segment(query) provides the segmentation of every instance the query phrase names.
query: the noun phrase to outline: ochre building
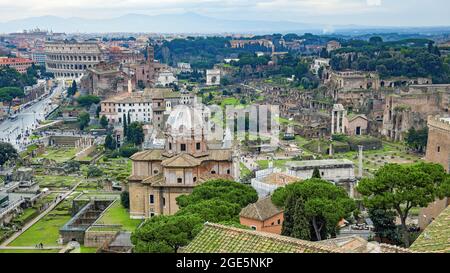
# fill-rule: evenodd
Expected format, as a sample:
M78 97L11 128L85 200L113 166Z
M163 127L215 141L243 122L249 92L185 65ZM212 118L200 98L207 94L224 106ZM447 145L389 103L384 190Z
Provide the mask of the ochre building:
M178 196L191 193L194 187L206 181L219 178L234 180L239 179L239 163L238 156L233 154L233 149L210 148L207 141L208 129L208 123L202 113L191 107L180 105L172 111L167 121L165 129L165 137L166 141L164 149L151 149L132 155L132 174L128 180L128 185L130 197L130 217L136 219L148 218L157 215L171 215L178 211L176 200Z

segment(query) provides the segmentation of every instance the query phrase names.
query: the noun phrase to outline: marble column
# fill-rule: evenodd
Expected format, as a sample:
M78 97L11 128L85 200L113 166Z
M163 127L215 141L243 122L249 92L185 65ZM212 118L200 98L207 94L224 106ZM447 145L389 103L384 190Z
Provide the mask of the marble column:
M332 136L334 134L335 122L335 112L336 111L332 110L332 115L331 128L331 132Z

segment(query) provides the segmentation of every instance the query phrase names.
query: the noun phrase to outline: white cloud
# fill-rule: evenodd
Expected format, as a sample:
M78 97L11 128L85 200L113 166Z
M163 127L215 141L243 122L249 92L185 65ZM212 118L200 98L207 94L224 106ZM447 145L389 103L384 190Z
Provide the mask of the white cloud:
M382 2L381 0L367 0L367 5L370 6L381 6Z

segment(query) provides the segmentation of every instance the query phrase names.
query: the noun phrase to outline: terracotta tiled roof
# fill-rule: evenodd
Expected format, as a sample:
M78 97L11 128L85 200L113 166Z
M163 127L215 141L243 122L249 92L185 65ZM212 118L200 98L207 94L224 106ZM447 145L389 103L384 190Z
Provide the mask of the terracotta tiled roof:
M341 249L342 252L351 253L410 253L413 252L407 249L401 248L396 246L384 244L379 244L375 242L369 242L361 237L355 235L349 236L325 240L318 242L320 244L329 246Z
M230 180L234 180L232 176L230 175L222 174L224 175L218 174L204 174L199 177L199 183L205 182L211 180L219 179Z
M340 251L332 247L316 243L283 236L279 235L251 230L242 229L210 223L206 223L202 230L189 245L182 249L181 252L188 253L335 253Z
M166 159L162 154L164 153L164 150L153 149L151 150L147 150L137 153L129 158L135 161L162 161Z
M164 160L161 164L165 167L195 167L200 165L201 161L186 153L182 153L168 159Z
M280 208L274 205L271 200L271 196L269 196L261 199L254 203L250 204L241 210L240 215L242 217L259 220L262 221L266 220L284 211Z
M427 227L416 240L411 246L410 249L419 252L431 252L450 253L450 205Z
M147 176L131 175L128 177L129 182L130 181L141 181L149 177Z
M297 177L293 176L282 173L274 173L267 175L268 176L262 178L261 181L267 184L277 185L284 186L290 183L291 183L301 180Z
M232 150L228 149L225 149L221 150L208 150L208 157L204 158L202 158L202 161L231 161L232 159Z
M157 175L151 176L146 178L141 182L144 184L158 184L164 181L164 179L163 174L159 174Z
M360 253L410 253L410 250L394 246L369 242L358 236L352 236L316 242L306 241L270 233L237 228L210 223L206 223L202 230L189 245L183 248L180 252L189 253L347 253L351 252Z

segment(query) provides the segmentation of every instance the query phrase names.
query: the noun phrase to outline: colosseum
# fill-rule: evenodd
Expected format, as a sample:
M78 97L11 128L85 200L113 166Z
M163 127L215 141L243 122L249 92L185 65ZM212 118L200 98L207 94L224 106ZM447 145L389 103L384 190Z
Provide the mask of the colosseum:
M104 59L99 45L95 42L83 42L69 41L47 41L45 45L46 63L46 68L48 72L52 72L58 78L77 78L82 76L86 69L94 66Z

